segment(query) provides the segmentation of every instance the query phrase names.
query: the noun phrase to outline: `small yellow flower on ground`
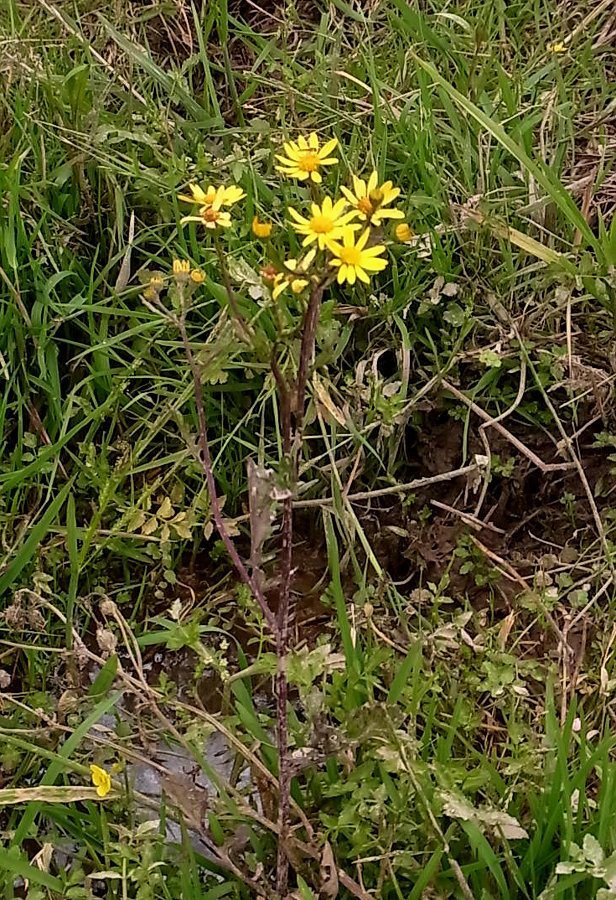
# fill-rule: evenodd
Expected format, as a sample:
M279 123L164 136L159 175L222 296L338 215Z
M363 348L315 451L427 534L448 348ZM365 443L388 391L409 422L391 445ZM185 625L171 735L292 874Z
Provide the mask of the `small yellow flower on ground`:
M96 788L96 792L99 798L103 798L111 791L111 778L108 772L104 769L92 763L90 766L91 779L93 784Z
M395 236L398 241L403 242L407 242L411 240L414 236L414 232L407 223L404 222L397 224L394 230Z
M217 200L220 206L230 206L242 199L246 194L239 186L232 185L228 187L221 186L216 188L210 184L205 192L198 184L190 184L189 189L192 195L179 194L178 199L205 207L212 206Z
M402 211L395 209L386 209L400 194L400 188L394 188L391 181L386 181L379 185L377 172L373 171L367 182L353 175L354 193L342 185L341 191L350 204L355 210L357 215L368 224L379 226L384 218L398 219L404 216Z
M389 261L380 257L387 249L381 245L365 248L371 231L367 228L356 242L354 232L348 227L344 232L342 244L333 242L328 246L334 258L330 260L330 265L338 267L337 281L341 284L346 281L353 286L357 279L365 283L369 283L370 274L385 269Z
M200 269L193 269L190 274L191 281L195 284L202 284L205 280L205 276L204 272Z
M309 283L309 279L307 276L308 271L316 255L316 249L311 249L302 260L289 259L284 262L284 271L274 274L273 281L272 295L275 300L290 285L292 292L298 294L302 292Z
M312 132L307 139L300 135L296 141L290 141L282 145L286 156L280 155L275 156L282 165L276 167L277 171L289 177L296 178L302 181L310 179L317 184L323 180L319 169L324 166L337 164L338 158L330 156L339 143L335 137L321 146L317 134Z
M566 53L568 49L566 43L562 42L553 42L547 45L547 53L559 54Z
M255 215L252 221L252 231L255 236L262 239L266 239L270 237L273 227L272 223L262 222L259 220L258 216Z
M311 218L302 217L294 208L289 208L289 213L295 221L292 226L298 234L304 235L303 247L317 240L319 249L325 249L331 240L335 240L342 237L346 225L352 229L359 228L359 225L348 225L355 216L354 212L345 213L346 201L342 199L334 203L330 197L325 197L321 206L315 203L311 204Z

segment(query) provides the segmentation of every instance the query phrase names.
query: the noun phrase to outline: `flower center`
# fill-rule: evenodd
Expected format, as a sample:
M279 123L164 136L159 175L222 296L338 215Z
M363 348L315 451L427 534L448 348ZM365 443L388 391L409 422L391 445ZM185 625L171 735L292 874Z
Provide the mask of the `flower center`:
M314 233L323 234L332 231L334 227L334 221L329 217L322 215L311 217L310 222L310 228Z
M311 173L317 170L320 165L320 160L318 154L313 152L306 152L299 160L297 164L300 170Z
M220 211L212 208L204 208L202 211L202 217L205 222L216 223L220 216Z
M338 253L339 258L347 265L358 266L361 261L361 251L355 247L342 247Z
M372 215L374 208L372 203L368 196L359 199L357 205L357 209L361 212L368 216Z

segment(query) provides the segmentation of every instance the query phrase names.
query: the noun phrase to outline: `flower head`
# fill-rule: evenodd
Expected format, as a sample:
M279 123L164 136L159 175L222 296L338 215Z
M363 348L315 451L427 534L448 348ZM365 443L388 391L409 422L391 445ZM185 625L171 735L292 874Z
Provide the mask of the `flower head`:
M337 164L338 158L329 156L337 147L338 141L335 137L321 146L317 134L313 132L306 138L300 135L296 141L290 141L282 145L286 156L280 155L275 156L282 165L276 167L276 170L284 175L304 181L310 179L317 184L323 180L319 171L321 167Z
M265 222L261 222L256 214L252 221L252 229L253 233L257 238L266 239L270 237L273 227L272 223Z
M216 188L210 184L205 192L198 184L190 184L189 189L192 195L179 194L178 199L204 207L212 206L216 201L221 206L231 206L240 200L245 196L245 192L237 186L233 185L227 187L221 186Z
M217 189L214 197L211 203L200 208L198 215L194 215L186 216L181 219L181 224L193 221L201 223L208 229L215 229L221 227L231 227L231 221L230 213L222 209L225 202L226 193L229 189L222 186Z
M205 280L205 276L204 272L200 269L193 269L190 274L190 278L193 283L199 285L197 284L202 284Z
M387 260L380 257L386 250L385 246L379 245L368 248L366 246L370 233L370 229L365 229L362 235L355 242L355 233L348 227L344 232L342 244L333 241L328 247L334 258L330 259L330 265L338 267L337 281L341 284L346 281L352 285L358 280L369 283L369 273L381 271L387 266Z
M367 182L353 175L354 193L345 187L341 187L342 192L359 217L368 224L379 226L384 218L398 219L404 216L402 211L395 209L386 209L400 194L400 188L394 188L391 181L386 181L379 185L377 172L373 171Z
M562 54L567 52L567 45L563 42L553 42L548 44L546 48L548 53L557 54Z
M394 232L396 239L401 242L407 242L411 240L414 236L414 232L406 222L402 222L395 226Z
M290 286L292 292L298 294L302 292L309 283L308 271L316 255L316 251L314 248L306 254L302 260L293 259L289 259L284 262L284 270L275 274L272 280L272 295L275 300L286 288Z
M354 212L345 213L346 201L342 199L334 203L330 197L325 197L320 207L317 203L311 203L311 216L307 218L302 216L293 208L289 208L289 213L295 221L292 226L298 234L304 235L303 247L317 240L319 249L325 249L331 240L335 240L342 237L345 227L353 229L361 226L348 224L356 216Z
M104 769L94 764L90 764L90 770L92 782L96 789L97 796L100 798L104 798L111 790L111 778L108 772Z
M188 282L190 275L190 262L186 260L173 259L173 274L177 283L180 284L185 284Z

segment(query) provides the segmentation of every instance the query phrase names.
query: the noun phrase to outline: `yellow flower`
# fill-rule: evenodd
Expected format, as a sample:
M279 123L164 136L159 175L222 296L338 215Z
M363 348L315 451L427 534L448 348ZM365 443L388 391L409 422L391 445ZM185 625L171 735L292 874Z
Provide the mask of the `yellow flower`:
M563 42L553 42L548 44L546 49L548 53L559 54L566 53L568 49L566 44Z
M290 141L282 145L286 156L280 155L275 156L282 165L276 166L276 170L286 176L296 178L302 181L309 179L316 183L320 183L322 179L319 169L324 166L337 164L338 159L329 155L337 148L338 141L335 137L321 146L317 134L312 132L307 139L300 135L296 141Z
M289 208L289 213L296 222L291 225L299 234L304 235L303 246L306 246L317 240L319 249L325 249L331 240L341 238L344 232L345 226L354 229L361 226L348 224L355 216L355 212L345 213L346 201L342 199L333 204L331 197L325 197L321 206L315 203L311 204L311 218L302 217L294 208Z
M225 193L228 189L221 186L217 190L213 200L210 205L202 206L198 215L185 216L181 220L182 225L188 222L194 221L202 224L209 229L215 229L219 227L231 227L231 218L229 213L221 208L225 201Z
M378 185L378 173L374 170L367 182L353 175L354 194L345 187L341 187L341 191L362 220L371 225L379 226L384 218L403 218L403 212L396 209L384 209L400 195L400 188L394 188L391 180Z
M205 280L205 275L203 271L199 269L193 269L190 274L190 278L194 284L202 284Z
M234 185L227 187L221 186L216 188L210 184L205 192L198 184L190 184L189 189L192 195L179 194L178 199L205 207L211 206L218 201L220 206L231 206L245 196L245 192L240 188Z
M381 271L387 266L387 260L379 257L387 250L383 245L377 245L366 249L366 247L370 232L367 228L356 242L352 229L347 228L344 232L342 245L333 241L328 247L335 258L330 260L330 265L338 267L337 281L341 284L346 281L352 285L358 280L369 283L369 273Z
M173 259L173 274L177 283L180 284L185 284L188 282L190 275L190 262L185 260Z
M395 236L398 241L403 242L407 242L411 240L414 236L414 232L407 223L404 222L397 224L394 230Z
M97 796L100 798L104 798L111 790L111 778L108 772L104 769L94 764L90 764L90 769L92 782L96 789Z
M273 278L272 296L275 300L290 285L292 292L298 294L302 292L309 283L309 279L307 276L308 271L316 255L316 251L313 247L305 256L302 260L289 259L284 262L284 271L277 273Z
M258 217L255 215L252 222L252 231L255 236L262 239L266 239L270 237L273 227L272 223L261 222Z

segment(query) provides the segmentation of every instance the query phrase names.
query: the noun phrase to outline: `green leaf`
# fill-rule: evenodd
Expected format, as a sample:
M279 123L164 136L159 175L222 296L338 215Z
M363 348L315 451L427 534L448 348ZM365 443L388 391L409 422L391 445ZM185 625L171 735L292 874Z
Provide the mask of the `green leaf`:
M117 673L118 665L118 657L114 653L103 665L94 681L91 685L88 692L90 696L106 695L111 687Z
M0 577L0 596L13 585L22 571L32 558L47 534L51 526L57 519L60 511L71 489L73 483L71 479L57 494L38 521L29 529L27 538L17 551L7 569Z

